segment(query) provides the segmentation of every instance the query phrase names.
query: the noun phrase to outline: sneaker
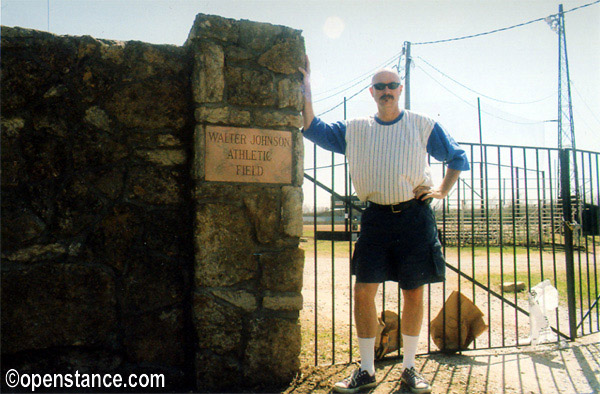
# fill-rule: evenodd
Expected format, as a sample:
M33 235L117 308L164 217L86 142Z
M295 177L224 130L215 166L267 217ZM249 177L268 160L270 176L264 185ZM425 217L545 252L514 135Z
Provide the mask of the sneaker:
M375 375L371 376L367 371L363 371L357 368L349 377L341 381L336 383L333 388L334 391L340 393L355 393L361 390L375 387L377 385Z
M431 393L431 386L420 373L415 370L414 367L404 369L401 377L401 381L408 386L411 391L418 394L425 393Z

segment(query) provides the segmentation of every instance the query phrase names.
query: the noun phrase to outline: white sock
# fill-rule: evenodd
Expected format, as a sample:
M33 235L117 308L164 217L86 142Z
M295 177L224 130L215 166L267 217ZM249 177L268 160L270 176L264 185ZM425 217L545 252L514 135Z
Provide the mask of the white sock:
M415 358L418 345L419 336L411 336L402 334L403 344L403 370L406 368L410 368L415 366Z
M361 357L361 364L360 369L368 372L372 377L375 373L375 369L374 360L375 352L374 347L376 338L358 338L360 355Z

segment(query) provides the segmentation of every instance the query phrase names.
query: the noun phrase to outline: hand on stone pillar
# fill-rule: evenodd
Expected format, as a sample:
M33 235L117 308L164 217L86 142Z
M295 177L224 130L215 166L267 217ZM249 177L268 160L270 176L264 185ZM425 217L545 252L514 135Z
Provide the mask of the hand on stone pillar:
M306 68L299 67L299 71L303 74L302 88L304 97L304 108L302 112L303 116L304 124L304 129L310 128L309 127L315 117L312 105L312 99L310 79L310 62L308 56L306 56Z

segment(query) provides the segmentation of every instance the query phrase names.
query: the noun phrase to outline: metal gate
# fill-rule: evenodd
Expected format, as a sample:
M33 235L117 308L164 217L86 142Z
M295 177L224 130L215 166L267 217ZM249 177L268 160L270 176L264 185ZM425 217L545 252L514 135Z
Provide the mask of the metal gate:
M599 153L584 151L562 151L547 148L461 143L470 160L471 171L464 172L448 197L433 203L440 236L447 262L447 278L445 283L426 286L424 322L419 353L430 353L438 350L432 341L428 324L439 312L451 292L456 290L473 301L483 313L488 329L468 349L481 349L524 345L530 333L528 290L547 278L559 291L559 307L549 320L557 340L570 339L600 331L598 256L600 252L600 200ZM312 167L305 169L305 228L302 246L306 251L304 290L304 309L301 315L304 342L302 356L305 363L323 364L352 361L358 357L353 341L353 279L349 273L350 260L357 235L363 206L353 194L347 167L343 156L326 152L307 142L307 157L312 152ZM396 283L388 282L381 287L377 299L378 311L392 310L401 315L401 291ZM440 182L444 174L444 166L431 162L434 181ZM571 178L574 157L578 180ZM510 290L522 284L526 287L523 291Z

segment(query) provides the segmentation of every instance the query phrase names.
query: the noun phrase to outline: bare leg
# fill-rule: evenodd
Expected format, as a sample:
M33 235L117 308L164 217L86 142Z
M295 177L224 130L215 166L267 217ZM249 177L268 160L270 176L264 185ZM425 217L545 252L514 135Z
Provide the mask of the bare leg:
M404 298L404 303L401 320L401 328L402 334L413 336L418 336L420 332L423 318L423 301L424 285L418 288L409 290L402 290L402 294Z
M375 296L377 292L379 284L377 283L356 283L354 289L354 302L355 300L354 311L358 338L372 338L376 337L378 328L377 313L375 305Z
M404 305L402 313L402 329L401 327L403 342L403 371L401 379L404 384L407 384L412 392L423 393L431 393L431 386L427 380L415 369L415 357L418 345L419 335L421 328L423 317L423 301L424 285L418 288L410 290L403 290L404 301Z
M404 301L404 305L402 313L402 327L401 327L403 343L403 369L414 367L419 338L423 317L423 286L418 288L410 290L403 290Z

